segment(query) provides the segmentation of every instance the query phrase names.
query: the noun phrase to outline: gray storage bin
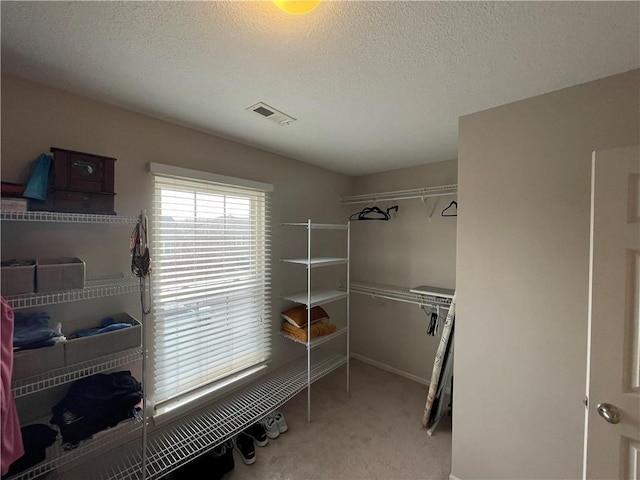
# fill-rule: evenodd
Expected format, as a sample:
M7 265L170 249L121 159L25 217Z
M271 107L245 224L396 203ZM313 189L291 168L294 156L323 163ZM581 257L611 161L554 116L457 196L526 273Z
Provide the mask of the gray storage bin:
M71 258L37 259L36 272L36 291L39 293L45 293L63 290L82 289L85 287L85 263L80 258Z
M128 323L133 326L119 330L78 338L68 338L78 331L100 327L102 319L97 319L68 322L63 322L63 332L67 338L65 345L65 362L67 366L94 359L103 356L117 353L121 351L141 346L141 324L137 319L126 313L118 313L110 316L117 323Z
M35 282L36 260L23 260L13 259L6 261L2 261L0 265L1 282L0 289L0 294L7 296L31 293L35 292Z
M54 346L38 348L38 349L15 351L13 357L13 366L12 379L15 380L29 377L55 369L64 367L64 342L56 342Z

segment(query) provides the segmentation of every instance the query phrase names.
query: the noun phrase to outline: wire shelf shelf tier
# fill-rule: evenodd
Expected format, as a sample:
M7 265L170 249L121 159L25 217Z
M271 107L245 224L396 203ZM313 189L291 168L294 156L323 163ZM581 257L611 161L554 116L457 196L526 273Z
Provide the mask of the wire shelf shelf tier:
M453 195L457 194L457 184L441 186L428 187L406 190L367 194L340 197L340 205L363 203L370 203L380 201L390 201L421 198L422 199L432 197Z
M142 347L137 347L123 352L98 358L70 366L48 371L38 375L18 380L12 383L12 391L14 398L18 398L32 394L47 389L75 381L79 379L103 372L142 360Z
M307 292L288 295L284 297L286 299L296 303L307 305L309 308L339 300L348 296L347 292L339 290L315 290L310 292L310 303L308 300Z
M125 224L129 225L138 223L139 217L127 216L90 214L37 211L26 211L22 212L14 211L0 211L0 220L15 221L40 222L86 223L113 224Z
M282 225L287 226L302 226L307 227L311 229L340 230L347 230L349 225L343 224L326 224L320 223L298 222L293 223L282 223Z
M65 450L59 434L57 441L46 450L46 459L36 465L6 479L9 480L30 480L67 464L92 452L103 449L111 445L115 441L124 437L142 428L142 417L138 415L130 420L126 420L113 427L102 431L94 435L93 438L82 441L79 446L72 450ZM43 419L40 423L48 424L48 419Z
M348 332L346 326L339 328L333 333L314 338L311 341L309 347L312 349L330 340ZM287 339L306 346L307 342L292 337L281 331L280 334Z
M150 433L147 445L147 463L146 480L155 480L161 478L185 463L209 451L284 404L307 387L307 366L305 357L288 364L261 378L227 397L216 402L183 420ZM106 470L92 473L92 479L129 480L138 480L142 478L140 445L135 444L105 466ZM312 383L345 364L347 360L345 355L319 352L318 359L314 361L311 370Z
M439 297L434 291L434 295L411 292L409 288L387 285L356 282L350 282L350 292L368 295L375 297L415 304L421 306L439 306L447 309L451 304L451 298L448 294Z
M328 266L345 264L349 262L347 258L333 257L317 257L309 259L307 258L297 258L281 259L281 261L288 263L292 263L307 266L307 268L323 267Z
M26 308L84 300L140 292L140 283L139 278L133 277L118 276L114 277L88 280L84 289L67 290L38 294L38 293L9 296L4 298L14 310Z

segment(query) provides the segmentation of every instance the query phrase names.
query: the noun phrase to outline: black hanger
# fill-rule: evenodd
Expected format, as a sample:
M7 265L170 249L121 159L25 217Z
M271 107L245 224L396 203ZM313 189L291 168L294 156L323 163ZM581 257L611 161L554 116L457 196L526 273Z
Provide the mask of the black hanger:
M441 215L441 216L446 217L450 217L457 216L457 205L458 205L456 201L452 201L449 205L449 206L442 210ZM453 207L455 207L455 213L444 213L448 210Z
M384 211L376 206L371 207L367 207L358 212L353 214L348 218L351 220L377 220L388 221L391 217L389 212L393 210L398 211L398 206L394 206L389 208Z

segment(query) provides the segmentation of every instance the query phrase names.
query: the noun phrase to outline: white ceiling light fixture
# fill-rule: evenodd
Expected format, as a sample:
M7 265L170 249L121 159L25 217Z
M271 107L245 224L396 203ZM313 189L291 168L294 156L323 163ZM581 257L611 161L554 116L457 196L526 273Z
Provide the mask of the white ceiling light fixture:
M248 108L245 110L252 111L264 118L266 118L282 126L288 125L297 120L296 119L262 102L260 102Z

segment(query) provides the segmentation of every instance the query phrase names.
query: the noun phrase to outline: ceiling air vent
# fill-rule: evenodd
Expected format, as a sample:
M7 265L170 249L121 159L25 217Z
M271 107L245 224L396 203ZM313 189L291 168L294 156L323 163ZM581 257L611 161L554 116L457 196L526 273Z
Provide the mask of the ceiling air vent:
M297 120L296 119L268 105L264 103L260 102L246 109L247 110L251 111L280 125L288 125L292 122Z

